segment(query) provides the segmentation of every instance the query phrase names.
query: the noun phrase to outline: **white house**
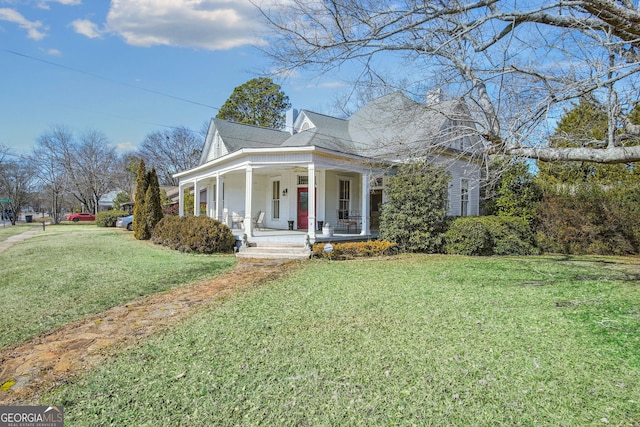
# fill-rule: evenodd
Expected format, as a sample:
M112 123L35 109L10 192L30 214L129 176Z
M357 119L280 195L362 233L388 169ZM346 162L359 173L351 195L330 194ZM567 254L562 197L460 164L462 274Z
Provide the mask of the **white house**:
M427 156L435 162L442 162L451 176L449 192L449 215L478 215L480 167L471 152L484 145L476 134L466 105L459 101L441 101L438 97L423 105L398 92L375 99L346 120L305 110L288 112L286 130L271 129L247 125L215 118L211 120L199 166L175 175L179 180L180 215L184 214L184 190L188 189L199 196L195 198L194 209L228 224L236 235L245 235L249 241L264 229L303 230L311 243L322 238L321 224L329 224L337 233L362 237L375 236L378 226L378 212L385 199L385 185L387 178L399 163L420 156ZM262 213L262 221L255 223Z

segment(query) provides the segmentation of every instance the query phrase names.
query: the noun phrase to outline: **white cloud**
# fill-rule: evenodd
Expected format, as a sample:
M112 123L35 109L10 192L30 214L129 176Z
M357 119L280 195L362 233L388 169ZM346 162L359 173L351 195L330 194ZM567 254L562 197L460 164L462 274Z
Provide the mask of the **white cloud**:
M6 8L0 8L0 20L8 21L16 24L27 31L28 38L35 40L40 40L47 36L45 32L46 28L40 21L30 21L14 9Z
M47 54L51 56L59 56L61 55L61 51L57 49L51 48L46 51Z
M133 143L129 141L125 141L125 142L116 143L115 146L116 150L120 152L126 152L135 151L137 148Z
M80 0L41 0L37 3L39 8L49 10L50 8L49 3L59 3L63 5L79 5L83 2Z
M145 47L160 45L202 48L212 50L223 50L250 44L262 43L256 34L261 25L257 9L247 0L112 0L107 19L107 29L123 37L128 44Z
M70 25L72 26L75 32L85 36L89 38L97 38L101 37L101 33L98 25L88 20L83 19L79 19L73 21Z

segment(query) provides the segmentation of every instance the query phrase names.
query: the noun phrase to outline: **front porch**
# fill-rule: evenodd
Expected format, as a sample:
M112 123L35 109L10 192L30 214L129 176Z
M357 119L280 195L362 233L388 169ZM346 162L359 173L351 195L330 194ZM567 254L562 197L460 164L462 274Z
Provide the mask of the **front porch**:
M248 243L285 243L298 244L305 247L309 233L305 230L292 230L270 229L254 230L251 237L247 237L243 229L231 229L237 241L243 242L245 236ZM340 230L327 237L320 231L316 232L315 239L309 239L309 243L332 242L330 243L343 242L352 242L372 240L378 238L378 234L377 230L373 230L369 235L362 235L358 233L347 233Z
M311 245L315 243L328 243L364 241L377 238L377 232L368 236L350 233L346 234L342 233L335 233L330 236L320 233L315 235L316 237L312 239L306 231L300 230L263 229L265 230L254 230L253 236L249 237L241 230L233 230L237 243L238 251L235 255L242 258L299 259L308 259L311 255Z
M358 158L338 156L333 153L313 147L301 147L276 150L267 153L242 150L182 174L179 187L180 215L185 213L184 194L188 189L193 196L192 212L220 220L229 226L238 240L261 241L267 239L297 241L302 243L340 240L347 241L367 240L376 236L375 230L378 226L378 210L383 200L384 171L376 169ZM334 229L334 236L327 236L323 233L322 224L330 224Z

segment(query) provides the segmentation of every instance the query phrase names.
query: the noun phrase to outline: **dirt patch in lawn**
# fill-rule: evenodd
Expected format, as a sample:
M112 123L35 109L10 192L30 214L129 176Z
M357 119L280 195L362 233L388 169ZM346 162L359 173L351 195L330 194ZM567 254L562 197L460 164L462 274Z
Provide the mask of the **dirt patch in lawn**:
M235 267L221 276L139 299L67 325L50 333L4 350L0 354L0 405L26 405L37 404L40 396L46 391L63 383L73 376L92 368L114 354L134 345L142 339L166 328L191 315L197 310L208 305L233 291L241 290L284 275L299 263L295 261L241 259Z

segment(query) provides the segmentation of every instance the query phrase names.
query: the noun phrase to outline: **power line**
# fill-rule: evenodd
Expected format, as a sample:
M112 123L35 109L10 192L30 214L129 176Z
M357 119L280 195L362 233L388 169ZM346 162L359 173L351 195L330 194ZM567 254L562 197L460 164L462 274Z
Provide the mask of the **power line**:
M5 52L28 59L67 70L92 77L98 79L121 85L127 87L154 94L180 101L216 110L221 108L169 94L163 92L134 85L96 74L50 61L39 58L15 51L8 49L3 49Z

